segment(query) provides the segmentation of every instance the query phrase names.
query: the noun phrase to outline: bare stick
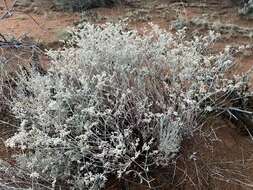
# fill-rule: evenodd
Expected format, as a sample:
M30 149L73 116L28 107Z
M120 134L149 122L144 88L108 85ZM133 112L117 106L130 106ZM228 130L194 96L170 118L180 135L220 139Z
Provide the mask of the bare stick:
M0 33L0 37L5 41L3 42L7 42L7 40L4 36L4 35Z

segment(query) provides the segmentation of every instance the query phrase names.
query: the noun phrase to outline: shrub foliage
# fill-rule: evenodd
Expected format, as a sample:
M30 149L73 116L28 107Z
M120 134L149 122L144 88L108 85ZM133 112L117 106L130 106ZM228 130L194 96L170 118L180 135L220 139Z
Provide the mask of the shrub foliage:
M21 122L17 133L5 142L8 146L26 150L26 154L20 154L16 156L18 166L28 172L34 183L42 179L50 182L54 188L59 181L67 181L69 186L73 189L98 189L103 187L109 176L113 175L119 178L131 175L150 185L151 179L150 172L154 166L167 164L172 161L179 150L182 139L186 136L190 136L201 124L199 117L213 112L229 109L224 104L215 104L226 94L236 94L241 97L249 95L245 90L246 78L233 76L229 79L225 77L225 73L233 64L229 49L218 55L211 54L208 49L217 36L212 33L205 37L196 37L192 40L186 40L184 30L172 35L154 26L143 35L134 30L127 30L124 25L107 24L102 26L84 24L77 30L73 32L73 38L68 44L74 46L57 51L48 51L49 55L52 59L52 65L47 74L43 75L35 72L19 74L16 92L12 99L11 107L14 114Z
M110 6L115 4L120 3L120 0L54 0L55 5L61 8L74 11L78 11L97 7Z

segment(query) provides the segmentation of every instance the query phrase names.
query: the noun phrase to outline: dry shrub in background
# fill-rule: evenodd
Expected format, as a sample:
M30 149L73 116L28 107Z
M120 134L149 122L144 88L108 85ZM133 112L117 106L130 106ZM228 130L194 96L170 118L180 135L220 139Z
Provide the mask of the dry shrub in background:
M117 4L123 3L127 3L127 4L132 2L134 0L70 0L54 0L54 4L58 7L67 10L77 11L84 10L92 8L99 7L111 6Z
M185 137L193 137L194 133L203 123L209 114L240 112L240 107L232 110L233 98L246 100L251 94L246 87L247 83L246 77L232 76L228 79L224 73L233 66L233 60L229 48L215 56L208 51L217 36L211 32L208 36L187 40L183 30L175 34L168 33L154 26L142 36L136 30L127 30L123 24L109 24L98 26L85 23L73 32L73 38L69 43L68 47L58 51L49 51L48 55L52 58L52 66L45 75L35 72L20 74L16 82L17 88L10 105L13 113L20 122L17 133L5 142L10 147L25 150L24 154L16 155L16 169L30 178L31 186L35 189L39 189L47 185L49 189L58 186L67 186L71 189L101 189L105 184L110 176L116 176L120 179L130 176L137 182L146 184L151 188L153 179L150 173L154 167L165 166L172 162L176 155L180 150L181 143ZM1 167L2 172L11 175L5 167ZM2 185L10 184L1 179Z
M245 16L249 18L252 18L253 16L253 1L251 0L231 0L234 4L240 6L239 12L240 14Z
M247 16L251 18L253 18L253 0L250 0L246 1L242 7L239 12L240 12L240 14Z

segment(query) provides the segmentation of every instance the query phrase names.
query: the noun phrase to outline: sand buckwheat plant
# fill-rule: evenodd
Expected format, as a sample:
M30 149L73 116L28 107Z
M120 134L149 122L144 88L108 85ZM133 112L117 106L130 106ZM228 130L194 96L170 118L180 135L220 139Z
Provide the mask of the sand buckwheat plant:
M35 72L28 73L21 73L16 81L17 87L13 96L10 107L16 118L20 120L17 133L6 141L6 145L10 147L25 150L25 153L16 155L17 166L25 171L27 176L31 179L35 189L39 189L47 185L48 189L58 186L67 186L71 189L101 189L112 175L118 178L130 176L152 187L150 172L152 168L170 163L180 150L181 143L184 137L191 136L202 124L202 117L212 113L229 111L228 105L219 99L223 96L230 97L231 94L244 98L251 94L246 89L247 82L246 77L231 76L227 79L225 74L234 64L229 48L217 55L209 53L209 48L218 36L211 32L208 36L186 39L184 30L172 34L153 26L142 35L134 30L127 30L123 24L107 24L100 26L85 23L73 32L73 37L69 42L68 47L61 50L47 52L52 60L51 66L45 76Z

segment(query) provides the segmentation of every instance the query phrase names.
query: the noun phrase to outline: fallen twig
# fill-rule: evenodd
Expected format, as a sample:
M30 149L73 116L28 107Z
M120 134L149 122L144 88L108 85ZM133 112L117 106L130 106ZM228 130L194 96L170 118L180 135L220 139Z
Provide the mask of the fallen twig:
M40 48L35 44L35 43L23 40L21 39L23 38L13 39L7 40L9 39L4 36L4 35L0 33L0 38L2 38L2 40L0 40L0 48L13 48L17 49L22 48L29 48L33 50L36 50L41 52Z
M220 7L223 9L225 8L229 8L233 7L229 5L225 5L221 7L221 5L220 4L216 2L202 3L192 3L180 2L177 2L173 3L169 6L177 6L175 7L180 6L186 7L197 8L215 8L219 6Z
M6 43L7 41L3 34L0 33L0 36Z

